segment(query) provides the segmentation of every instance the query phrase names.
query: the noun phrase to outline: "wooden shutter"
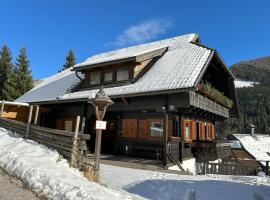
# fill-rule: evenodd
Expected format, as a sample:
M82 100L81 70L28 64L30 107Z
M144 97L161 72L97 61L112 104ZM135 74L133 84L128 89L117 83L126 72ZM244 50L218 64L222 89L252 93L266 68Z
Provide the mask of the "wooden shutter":
M205 140L205 127L203 123L200 123L200 140Z
M123 135L121 136L126 137L136 137L137 135L137 119L123 119Z
M149 131L148 125L148 121L146 120L139 120L138 123L139 126L138 131L139 129L138 136L141 138L147 138L148 136L148 129Z
M192 121L191 124L192 124L191 127L191 136L192 140L196 140L197 138L196 122L194 121Z
M168 136L173 136L173 120L168 120Z
M59 130L64 130L64 120L62 119L57 119L57 127L55 127Z
M212 139L215 139L216 138L216 134L215 125L212 125L211 130L212 128Z

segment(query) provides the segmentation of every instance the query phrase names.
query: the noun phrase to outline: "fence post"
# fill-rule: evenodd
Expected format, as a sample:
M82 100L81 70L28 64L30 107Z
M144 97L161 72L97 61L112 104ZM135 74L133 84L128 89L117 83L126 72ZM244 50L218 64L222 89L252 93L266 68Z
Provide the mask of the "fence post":
M78 166L78 139L79 128L80 120L80 116L77 116L76 121L75 131L74 135L72 148L71 161L71 165L72 167L77 168Z
M84 134L85 124L86 119L87 118L83 117L82 122L80 133L83 134Z
M35 126L37 123L39 111L39 106L36 106L35 115L34 122Z
M25 137L27 140L29 137L30 128L31 122L33 108L33 105L30 105L29 109L28 118L27 127Z
M269 161L266 161L266 173L264 174L269 175Z
M4 108L5 101L3 99L2 101L1 108L1 112L0 117L2 117L3 116Z

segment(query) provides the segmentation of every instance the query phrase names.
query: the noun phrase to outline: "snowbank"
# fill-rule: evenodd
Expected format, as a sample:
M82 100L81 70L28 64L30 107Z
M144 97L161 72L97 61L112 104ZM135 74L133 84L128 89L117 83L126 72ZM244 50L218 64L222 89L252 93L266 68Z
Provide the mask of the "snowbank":
M25 140L14 134L0 127L0 167L6 170L6 171L22 180L37 193L45 196L51 199L67 199L78 200L85 199L89 200L93 199L97 200L114 199L118 200L123 199L133 199L132 195L124 194L126 195L121 194L121 193L105 187L93 182L89 182L79 171L73 168L70 168L66 160L62 160L58 161L60 155L55 151L51 150L44 146L30 140Z
M234 134L234 135L241 143L243 147L247 151L257 160L266 161L270 161L270 136L268 135L256 135L252 136L248 134ZM261 162L261 165L262 163L265 167L265 162Z

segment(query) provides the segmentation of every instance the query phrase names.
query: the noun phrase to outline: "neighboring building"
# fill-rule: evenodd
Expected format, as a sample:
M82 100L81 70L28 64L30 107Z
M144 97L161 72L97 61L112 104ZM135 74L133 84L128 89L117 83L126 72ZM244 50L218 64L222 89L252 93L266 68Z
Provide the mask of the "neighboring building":
M33 89L15 101L20 102L27 102L42 107L39 119L39 125L48 127L69 130L75 129L75 116L79 115L86 118L85 132L90 134L89 150L94 152L95 131L94 127L95 119L93 106L89 103L103 84L105 92L114 100L115 104L108 109L105 118L107 122L107 130L103 132L102 141L102 153L113 154L124 154L161 159L164 151L164 140L169 140L170 147L175 146L177 152L180 146L180 156L176 153L173 157L177 160L192 156L191 149L196 152L196 143L211 143L216 137L215 123L226 119L238 115L238 107L235 93L234 80L233 76L224 63L216 50L203 46L197 34L190 34L117 50L92 56L85 61L55 75L45 79ZM168 126L168 138L163 137L163 127L166 122ZM169 148L169 153L174 150Z

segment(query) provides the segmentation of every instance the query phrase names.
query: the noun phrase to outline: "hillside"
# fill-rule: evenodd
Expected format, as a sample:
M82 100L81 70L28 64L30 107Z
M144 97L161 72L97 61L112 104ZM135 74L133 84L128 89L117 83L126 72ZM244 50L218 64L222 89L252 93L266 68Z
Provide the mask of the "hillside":
M238 133L247 133L249 132L248 128L251 123L256 126L256 133L265 134L270 134L270 76L270 57L266 57L253 60L245 61L232 65L230 69L237 79L242 79L240 80L259 82L260 84L250 87L237 88L236 91L237 94L240 112L240 117L237 119L231 119L223 124L223 128L227 131L232 131Z
M235 64L231 66L231 70L235 76L239 79L243 80L259 82L263 84L270 84L270 55L269 57L265 57L247 61L243 61Z

